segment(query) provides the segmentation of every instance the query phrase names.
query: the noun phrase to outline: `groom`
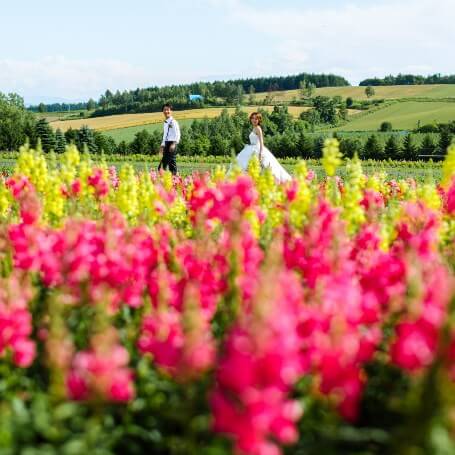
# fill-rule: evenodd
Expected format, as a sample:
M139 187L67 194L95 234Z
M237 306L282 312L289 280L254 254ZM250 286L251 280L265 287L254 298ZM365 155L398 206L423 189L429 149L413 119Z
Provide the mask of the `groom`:
M176 149L180 139L180 130L178 122L172 117L172 105L167 103L163 105L162 111L165 118L163 133L163 137L160 149L160 154L162 154L162 158L158 168L159 171L162 166L165 171L168 167L174 176L177 172L176 157Z

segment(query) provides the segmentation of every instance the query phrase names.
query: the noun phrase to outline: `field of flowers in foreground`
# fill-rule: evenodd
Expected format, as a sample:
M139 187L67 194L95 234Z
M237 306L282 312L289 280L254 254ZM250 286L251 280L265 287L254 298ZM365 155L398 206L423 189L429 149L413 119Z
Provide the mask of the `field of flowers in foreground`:
M270 174L253 161L247 175L216 168L213 173L174 179L170 174L138 173L127 164L118 173L71 147L57 159L23 147L13 175L0 179L0 454L249 454L253 455L300 454L455 454L455 310L454 306L455 226L455 146L449 150L440 183L417 184L412 180L394 181L381 174L365 176L358 160L348 161L345 180L333 177L340 160L337 141L327 140L322 161L327 175L322 181L302 162L297 166L294 181L277 186Z

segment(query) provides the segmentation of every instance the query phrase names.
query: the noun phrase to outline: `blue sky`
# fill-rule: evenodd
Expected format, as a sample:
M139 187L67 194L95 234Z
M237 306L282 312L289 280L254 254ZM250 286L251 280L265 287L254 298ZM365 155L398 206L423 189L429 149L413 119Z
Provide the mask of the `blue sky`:
M263 75L288 74L302 72L333 72L346 76L353 84L368 76L402 72L433 73L455 73L452 23L455 13L455 0L375 0L281 0L175 0L171 1L139 0L80 0L76 2L15 0L2 5L0 15L0 92L19 92L29 102L60 99L83 100L98 96L108 88L114 90L183 82Z

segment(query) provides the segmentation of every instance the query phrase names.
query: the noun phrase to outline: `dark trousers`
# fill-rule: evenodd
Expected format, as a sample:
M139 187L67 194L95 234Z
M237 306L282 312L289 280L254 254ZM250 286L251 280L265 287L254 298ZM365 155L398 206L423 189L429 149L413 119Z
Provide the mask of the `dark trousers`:
M165 143L162 160L161 161L158 170L162 168L165 170L169 169L174 176L177 172L176 155L177 151L176 152L177 145L174 141L166 141ZM175 144L173 150L171 150L171 145Z

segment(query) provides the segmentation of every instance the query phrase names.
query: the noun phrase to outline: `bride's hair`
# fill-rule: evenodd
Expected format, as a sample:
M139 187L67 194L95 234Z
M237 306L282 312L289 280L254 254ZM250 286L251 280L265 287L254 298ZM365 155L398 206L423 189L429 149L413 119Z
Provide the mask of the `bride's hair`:
M249 117L250 122L253 116L256 116L258 120L258 124L261 125L262 123L262 117L261 113L257 112L252 112Z

